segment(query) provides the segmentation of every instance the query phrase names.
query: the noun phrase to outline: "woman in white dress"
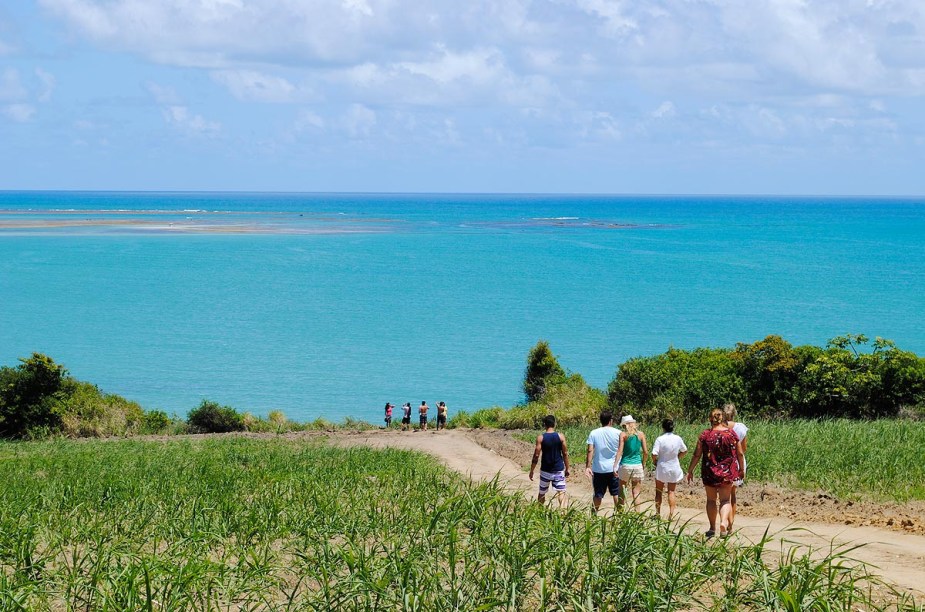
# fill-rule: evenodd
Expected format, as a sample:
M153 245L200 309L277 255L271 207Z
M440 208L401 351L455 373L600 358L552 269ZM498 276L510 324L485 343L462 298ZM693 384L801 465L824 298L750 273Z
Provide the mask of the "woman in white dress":
M731 531L733 522L736 515L736 491L738 487L743 485L746 471L747 463L745 456L747 449L747 441L748 429L743 422L737 422L737 411L735 405L731 403L728 403L723 406L723 412L727 427L733 430L739 439L743 454L743 465L740 466L740 474L743 476L733 484L730 501L731 505L731 509L729 521L729 530Z
M660 513L663 491L666 487L668 491L668 504L669 510L668 517L669 521L675 513L676 501L675 491L677 484L683 480L684 473L679 460L685 455L688 450L682 438L673 433L674 424L672 419L663 419L662 424L663 434L656 439L652 450L652 459L656 466L655 476L656 480L655 507L656 514L660 517Z

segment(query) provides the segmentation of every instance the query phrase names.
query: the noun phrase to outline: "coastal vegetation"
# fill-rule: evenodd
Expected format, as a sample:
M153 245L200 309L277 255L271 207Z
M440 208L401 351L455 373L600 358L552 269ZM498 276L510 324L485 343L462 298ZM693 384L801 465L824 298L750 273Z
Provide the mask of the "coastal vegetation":
M580 610L767 609L771 610L846 609L921 609L850 561L848 548L812 556L791 551L783 555L764 543L727 545L679 532L669 523L631 512L604 521L579 510L553 511L502 490L497 482L473 486L423 455L402 451L336 447L325 443L323 435L297 439L228 437L73 442L62 440L0 445L0 599L4 610L92 609L201 610L235 609L306 610Z
M339 427L362 429L371 427L368 423L347 417L338 426L322 418L306 423L291 421L280 411L271 411L265 418L205 399L184 418L155 409L145 410L137 403L114 394L105 393L95 385L72 378L64 367L46 355L35 353L14 367L0 367L0 438L33 440L56 436L65 437L115 437L149 434L221 433L234 431L275 432L314 430L329 430Z
M668 416L682 423L699 422L710 409L728 402L735 403L744 419L823 419L844 418L860 420L903 417L918 419L925 417L925 358L899 348L891 341L878 338L872 342L864 335L845 335L831 339L825 347L794 346L777 335L752 343L740 343L731 348L700 348L689 350L670 348L660 355L632 358L618 365L605 393L587 385L580 375L564 371L544 340L539 342L530 353L524 379L525 403L510 408L457 414L451 423L460 426L485 426L511 429L538 428L544 415L554 413L561 425L593 425L604 406L618 414L634 414L638 420L655 422Z

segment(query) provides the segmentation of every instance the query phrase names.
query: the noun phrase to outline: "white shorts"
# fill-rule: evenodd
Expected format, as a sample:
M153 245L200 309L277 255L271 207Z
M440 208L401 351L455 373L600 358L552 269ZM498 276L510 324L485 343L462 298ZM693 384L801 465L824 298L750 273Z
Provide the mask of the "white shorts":
M546 495L551 484L555 491L564 493L566 489L565 471L552 472L548 472L540 470L539 491L539 495Z
M619 471L620 480L625 484L634 479L643 480L645 476L643 467L641 464L633 465L625 465L621 464Z

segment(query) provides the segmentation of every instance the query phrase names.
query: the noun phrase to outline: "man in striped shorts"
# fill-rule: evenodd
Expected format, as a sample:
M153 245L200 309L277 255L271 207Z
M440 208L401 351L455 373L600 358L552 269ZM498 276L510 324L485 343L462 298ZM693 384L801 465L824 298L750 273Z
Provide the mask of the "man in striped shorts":
M567 500L566 493L566 477L570 474L569 461L565 435L555 432L556 420L554 415L548 415L542 420L546 431L537 437L535 449L528 478L533 481L536 467L540 462L540 475L538 503L544 504L550 485L552 485L561 507Z

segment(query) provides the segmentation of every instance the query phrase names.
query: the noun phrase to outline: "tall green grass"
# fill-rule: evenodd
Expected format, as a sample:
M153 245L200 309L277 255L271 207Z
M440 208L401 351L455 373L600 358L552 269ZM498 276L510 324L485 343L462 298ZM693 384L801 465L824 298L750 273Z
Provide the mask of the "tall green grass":
M197 440L84 442L60 441L0 445L0 610L481 610L853 609L856 604L869 609L872 581L863 568L849 567L839 553L817 560L797 556L766 566L763 545L731 549L677 533L669 524L633 512L602 520L577 510L559 512L528 503L494 483L472 486L437 466L431 458L405 451L333 448L311 441L227 437ZM876 605L913 605L909 601L878 597Z
M925 500L925 463L921 454L925 446L925 422L889 419L872 421L838 420L794 420L748 422L749 429L747 450L748 480L766 482L812 490L821 489L842 498L898 501ZM589 427L561 429L566 434L574 461L583 461ZM699 435L707 425L678 423L675 431L684 438L692 453ZM660 424L642 424L650 448L661 431ZM524 433L522 439L535 441L535 433ZM686 469L688 457L681 463Z

